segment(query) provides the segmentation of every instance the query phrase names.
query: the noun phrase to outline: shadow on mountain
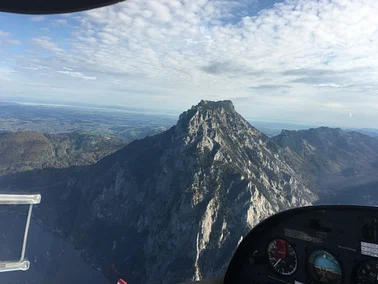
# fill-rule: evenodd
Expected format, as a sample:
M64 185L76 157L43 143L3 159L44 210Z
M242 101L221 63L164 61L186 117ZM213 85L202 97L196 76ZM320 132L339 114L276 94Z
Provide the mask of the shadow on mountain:
M47 169L26 171L20 173L10 174L0 177L0 193L13 193L22 194L39 193L42 197L42 201L39 205L35 205L33 209L33 216L46 227L58 232L64 234L73 230L78 215L81 209L79 206L82 202L83 197L81 193L75 186L77 180L87 172L89 166L75 167L61 169Z
M376 181L368 183L364 184L361 184L357 186L350 186L343 189L342 192L332 192L330 191L326 194L322 195L320 199L314 205L327 204L334 204L351 205L374 206L378 206L378 182Z

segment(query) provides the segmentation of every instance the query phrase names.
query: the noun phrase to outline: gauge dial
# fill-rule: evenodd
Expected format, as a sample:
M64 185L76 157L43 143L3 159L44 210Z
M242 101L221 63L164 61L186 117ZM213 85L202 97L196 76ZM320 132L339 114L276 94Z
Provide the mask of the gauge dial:
M355 283L358 284L378 284L378 261L376 260L370 260L363 262L358 265L356 271L356 279Z
M313 252L312 252L309 258L308 262L310 274L318 283L331 284L337 284L341 283L342 277L342 273L341 268L337 260L329 253L323 250L318 250Z
M269 243L267 250L269 261L273 269L277 272L282 275L286 275L286 276L294 274L297 268L297 257L295 252L293 248L289 243L282 239L276 239Z

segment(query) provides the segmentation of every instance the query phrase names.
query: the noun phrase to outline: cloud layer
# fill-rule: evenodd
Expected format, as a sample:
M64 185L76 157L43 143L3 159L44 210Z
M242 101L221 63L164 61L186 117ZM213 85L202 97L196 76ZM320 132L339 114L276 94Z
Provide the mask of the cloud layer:
M1 67L14 70L0 81L8 95L15 96L26 92L31 96L59 96L63 91L70 100L129 106L161 107L182 110L202 99L233 99L238 110L245 116L261 120L281 120L297 122L370 127L378 127L377 105L378 61L378 2L374 0L305 0L288 0L282 3L277 3L256 13L255 8L259 6L259 1L163 0L129 0L123 3L82 13L60 16L30 17L28 21L42 25L39 34L30 36L26 42L0 26L0 41L6 38L15 42L6 46L9 57L0 61ZM22 42L23 54L14 51L14 44Z

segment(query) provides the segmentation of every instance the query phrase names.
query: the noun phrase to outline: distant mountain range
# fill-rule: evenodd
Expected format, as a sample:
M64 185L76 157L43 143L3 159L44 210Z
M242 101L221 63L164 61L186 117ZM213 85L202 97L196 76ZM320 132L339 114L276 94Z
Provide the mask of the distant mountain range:
M258 129L270 137L276 136L280 134L283 129L288 130L306 130L312 128L318 128L322 125L315 125L299 124L293 123L277 122L257 121L253 119L247 120ZM345 127L341 127L342 130L349 132L357 132L374 137L378 137L378 129L370 128L357 128Z
M270 215L289 208L314 204L326 196L342 194L354 183L357 196L359 187L378 180L378 140L359 133L348 133L339 129L321 128L302 131L284 131L278 136L270 138L252 126L236 112L231 101L202 102L181 114L176 125L162 133L132 142L123 148L109 155L92 165L59 169L41 169L0 176L0 189L4 191L41 192L43 200L35 213L40 222L70 239L81 250L83 258L101 270L109 279L118 276L111 267L115 267L122 277L131 283L176 283L183 280L198 279L223 273L237 245L253 226Z
M311 181L311 188L321 190L336 190L347 186L363 184L373 180L378 180L378 139L356 132L346 132L338 128L334 129L323 127L315 129L297 131L284 131L279 135L272 138L279 146L283 148L282 152L286 161L298 172L300 172L302 176Z

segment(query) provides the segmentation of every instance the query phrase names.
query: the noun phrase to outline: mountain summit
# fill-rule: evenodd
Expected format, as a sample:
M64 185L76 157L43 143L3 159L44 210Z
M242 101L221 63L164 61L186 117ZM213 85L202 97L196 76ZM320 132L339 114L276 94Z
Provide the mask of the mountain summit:
M213 129L214 131L219 130L227 131L229 132L224 134L230 134L232 135L237 134L242 131L252 130L253 134L259 137L263 137L265 141L267 138L264 134L258 131L249 124L241 115L236 112L232 102L228 100L215 102L202 100L199 104L184 112L180 116L176 126L177 129L184 129L194 135L202 135L204 131ZM231 132L236 131L236 134Z
M238 114L230 101L203 101L181 114L176 125L163 133L132 142L122 149L89 167L68 171L32 173L30 177L6 177L0 183L7 188L30 188L31 183L50 202L40 205L38 216L50 225L66 232L82 250L82 256L111 276L109 268L113 263L127 280L134 283L176 283L184 280L199 279L223 273L242 237L246 235L253 226L270 215L291 207L310 205L317 198L301 181L292 168L280 159L280 152L269 146L269 139ZM52 184L49 188L48 179Z
M105 232L115 232L108 238L110 242L95 258L108 254L111 245L115 244L117 251L112 253L117 266L130 275L131 281L146 283L170 283L216 275L224 271L240 239L256 224L270 215L288 208L309 205L315 199L315 195L302 184L290 167L279 159L279 155L268 148L265 135L254 128L236 112L230 101L215 102L203 101L181 114L176 125L164 133L133 142L120 151L104 159L94 166L90 177L80 182L78 186L90 205L90 214L83 219L83 223L92 222L92 227L100 228ZM92 241L84 245L89 245L88 251L98 251L102 244L103 235L92 235ZM122 232L113 231L122 226ZM83 234L88 235L89 228Z

